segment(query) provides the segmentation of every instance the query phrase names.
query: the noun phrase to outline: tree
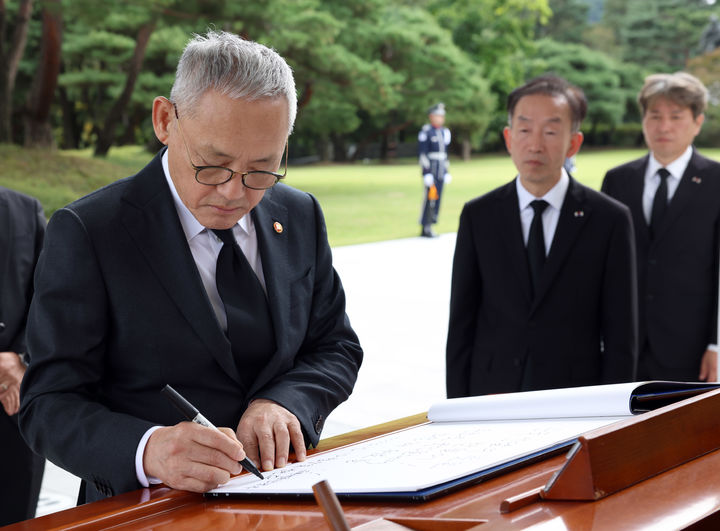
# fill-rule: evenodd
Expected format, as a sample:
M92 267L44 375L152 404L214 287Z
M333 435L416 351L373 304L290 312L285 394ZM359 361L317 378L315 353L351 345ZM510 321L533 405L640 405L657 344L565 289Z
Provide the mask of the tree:
M60 0L44 0L42 10L42 39L40 56L33 83L26 104L24 126L24 144L28 147L52 147L55 143L50 122L50 114L51 108L60 70L62 33L62 16Z
M492 115L488 131L500 131L506 120L504 104L510 92L525 81L525 73L524 64L526 56L532 53L535 30L538 25L546 23L551 14L547 0L428 0L427 5L428 10L435 15L441 26L449 29L452 33L453 42L468 54L480 67L484 77L490 84L490 90L500 104Z
M582 0L588 7L588 22L594 24L598 22L602 19L606 3L609 0Z
M479 146L495 108L495 101L491 94L489 83L484 79L481 69L473 63L470 57L453 43L451 33L440 27L429 13L417 8L396 6L388 9L384 16L385 23L381 29L382 54L383 62L405 78L399 88L400 103L393 111L382 116L386 123L384 133L391 132L393 127L424 121L429 105L442 100L448 106L448 124L452 124L456 136L464 145L463 155L469 156L470 145Z
M594 51L582 45L561 43L548 39L538 41L536 55L527 62L527 75L531 77L545 73L555 73L583 89L588 100L588 108L587 119L590 123L589 141L593 141L598 125L603 124L613 127L622 121L628 110L628 101L633 99L643 79L636 70L634 77L625 66L602 53Z
M708 89L709 95L709 104L712 108L720 106L720 47L716 49L693 59L688 63L687 71L697 77L705 84Z
M623 60L641 65L652 71L663 72L670 72L683 69L691 56L695 55L699 38L711 12L716 9L702 0L636 0L627 3L626 13L620 22L619 31L620 40L623 50Z
M276 3L276 11L269 16L261 34L254 36L258 41L275 48L285 57L293 69L299 92L299 118L292 144L304 143L327 159L327 144L333 143L335 160L344 160L348 152L347 142L352 134L362 128L363 119L373 119L400 104L397 89L403 78L380 60L375 28L381 25L382 2L357 3L306 1L302 2Z
M264 24L247 25L247 20L259 15L245 11L242 18L243 28L254 28L256 33L250 37L276 48L292 65L300 94L300 116L292 143L317 141L322 146L332 143L336 159L342 160L354 145L359 146L355 153L362 153L366 143L380 140L383 157L390 157L398 138L408 126L421 124L431 103L442 100L454 107L460 125L463 120L467 128L484 130L488 109L495 106L480 71L452 41L450 34L439 26L433 17L424 10L398 2L389 3L378 0L354 3L335 0L305 0L298 2L279 0L263 6ZM328 151L318 145L319 152Z
M10 15L4 0L0 0L0 143L12 141L11 119L12 111L12 97L19 64L24 52L27 41L27 36L33 4L32 0L20 0L13 22L14 27L8 43L8 31L11 24Z
M622 38L621 35L627 17L629 2L626 0L605 0L605 2L602 19L602 24L611 30L614 36L613 42L620 44Z
M106 156L115 138L116 125L122 116L131 98L144 58L148 43L156 24L155 20L151 19L142 24L138 30L132 56L127 67L125 83L122 91L111 107L104 120L102 127L98 127L97 133L97 139L94 152L95 156Z
M95 154L102 155L116 143L151 143L150 108L154 95L168 95L179 56L191 33L204 33L209 26L233 32L275 48L293 67L299 95L298 119L290 150L295 153L329 153L336 161L363 150L363 146L380 141L384 154L391 157L394 146L424 122L428 106L442 100L448 107L448 123L465 156L488 141L487 131L499 131L506 120L503 104L509 92L528 78L527 57L533 57L532 70L562 67L550 54L558 54L572 66L585 70L580 83L614 93L592 95L592 124L611 124L630 110L637 84L628 97L628 84L640 74L622 69L617 61L608 66L586 49L536 49L535 31L574 41L587 25L588 0L366 0L357 3L340 0L263 0L256 2L209 2L202 0L107 1L98 9L96 0L42 0L41 7L62 3L62 53L55 102L62 112L50 115L49 95L57 53L60 33L41 29L39 17L30 20L28 48L15 88L14 106L27 102L27 138L35 137L32 120L48 124L49 115L61 121L63 147L95 146ZM582 38L616 43L607 8L603 22L583 31ZM615 23L629 25L639 17L629 15L632 5L620 2L617 7L628 11ZM9 0L8 12L17 13L32 0ZM666 8L680 9L680 0L657 0ZM618 29L618 49L624 45L625 27ZM593 80L590 72L596 67L599 79ZM593 12L597 12L599 0L592 0ZM620 0L605 0L607 7Z
M690 60L687 66L687 71L700 79L706 86L709 93L708 102L708 106L705 112L705 122L696 142L715 147L720 140L720 47L716 49L694 58Z
M136 139L134 135L137 123L150 115L153 94L140 104L134 95L136 88L141 87L143 96L148 96L149 89L161 88L164 94L168 93L178 58L191 33L205 31L210 24L206 16L219 16L224 3L212 3L175 0L148 0L144 2L103 3L105 10L98 10L96 3L89 0L74 0L68 4L67 17L69 21L63 53L63 68L60 78L59 100L62 104L64 127L67 136L81 145L94 145L95 156L103 156L114 143L119 130L125 140L143 142L152 135L145 133ZM148 68L143 67L148 51L155 54L152 65ZM156 30L161 31L161 38L172 36L168 43L153 40ZM172 28L178 31L163 31Z
M559 42L572 43L582 43L585 34L588 28L588 15L590 7L585 0L549 0L549 7L552 13L545 25L539 24L536 33L538 37L551 38Z

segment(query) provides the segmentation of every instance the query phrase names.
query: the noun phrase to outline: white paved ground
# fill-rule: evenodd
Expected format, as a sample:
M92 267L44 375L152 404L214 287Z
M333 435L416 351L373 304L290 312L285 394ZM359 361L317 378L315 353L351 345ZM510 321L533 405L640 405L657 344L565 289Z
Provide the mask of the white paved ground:
M347 312L364 348L365 357L353 395L329 416L323 434L324 438L367 426L426 411L432 403L445 398L444 375L444 351L447 327L452 258L455 240L455 234L446 234L434 239L416 238L334 248L333 253L335 266L342 279L347 297ZM46 468L38 511L38 516L75 506L79 482L77 478L49 463Z
M333 250L335 264L344 284L347 296L347 312L364 348L365 356L355 389L348 401L340 405L329 417L323 433L325 437L409 415L426 411L433 402L445 398L444 357L447 327L452 258L455 240L455 234L447 234L433 239L415 238L337 248Z

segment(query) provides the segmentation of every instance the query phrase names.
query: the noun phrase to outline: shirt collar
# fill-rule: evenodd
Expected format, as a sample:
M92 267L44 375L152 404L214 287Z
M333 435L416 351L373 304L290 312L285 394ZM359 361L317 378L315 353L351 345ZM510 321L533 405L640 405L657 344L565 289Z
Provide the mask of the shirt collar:
M688 146L683 154L669 164L664 166L659 162L657 160L652 152L650 154L646 176L651 179L662 167L666 168L672 177L677 179L681 179L688 165L693 152L692 146Z
M162 165L165 177L173 197L174 204L180 220L181 225L185 234L187 241L191 240L206 229L194 216L180 198L170 174L168 160L168 150L166 150L162 157ZM240 227L246 234L250 234L254 227L251 216L246 216L242 217L236 225Z
M528 207L533 200L540 199L547 201L549 205L559 211L561 208L567 191L569 187L569 176L563 167L561 170L561 176L558 182L541 198L537 198L524 188L519 177L516 178L516 187L521 211Z

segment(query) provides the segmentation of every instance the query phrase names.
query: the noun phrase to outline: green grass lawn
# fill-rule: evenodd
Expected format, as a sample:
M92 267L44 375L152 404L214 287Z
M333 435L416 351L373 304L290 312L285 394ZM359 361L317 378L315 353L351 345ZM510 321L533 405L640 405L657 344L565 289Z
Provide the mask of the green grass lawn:
M408 159L386 164L321 164L306 166L290 166L286 180L287 184L312 193L319 199L325 213L331 245L337 246L416 236L420 233L419 220L423 189L418 166L415 160ZM3 162L0 178L0 185L19 190L37 197L43 204L48 215L73 200L105 184L134 173L152 157L140 147L114 148L106 160L92 159L90 151L54 152L22 149L16 146L0 145L0 158ZM460 212L465 202L511 180L516 174L509 156L505 154L483 154L466 163L457 159L451 159L452 183L445 188L436 232L456 232ZM575 176L583 183L597 190L607 169L644 154L644 150L587 150L577 155ZM702 153L720 160L720 149L706 150Z
M289 169L287 183L310 192L317 196L326 215L331 245L343 245L415 236L421 231L418 223L423 192L419 167L414 159L390 164L316 165ZM452 159L450 168L453 180L444 190L436 232L456 232L462 206L470 199L483 194L513 179L517 175L508 154L487 154L477 156L468 162ZM645 150L589 150L577 156L575 176L583 183L598 190L607 169L643 155ZM720 150L704 150L705 155L720 158Z

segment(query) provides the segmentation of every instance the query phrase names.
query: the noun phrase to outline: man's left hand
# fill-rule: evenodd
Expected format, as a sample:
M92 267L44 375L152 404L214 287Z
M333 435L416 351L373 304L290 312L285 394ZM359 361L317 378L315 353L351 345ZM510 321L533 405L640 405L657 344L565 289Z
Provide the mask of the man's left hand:
M718 371L718 354L713 350L707 349L702 357L699 376L699 381L715 382L717 381Z
M20 402L19 391L21 381L25 372L25 367L21 361L19 356L14 352L0 352L0 402L8 416L18 413Z
M292 413L278 404L268 399L257 399L252 401L240 420L236 433L248 457L266 471L286 466L288 458L291 443L298 461L303 461L306 456L306 452L304 439L299 421Z

